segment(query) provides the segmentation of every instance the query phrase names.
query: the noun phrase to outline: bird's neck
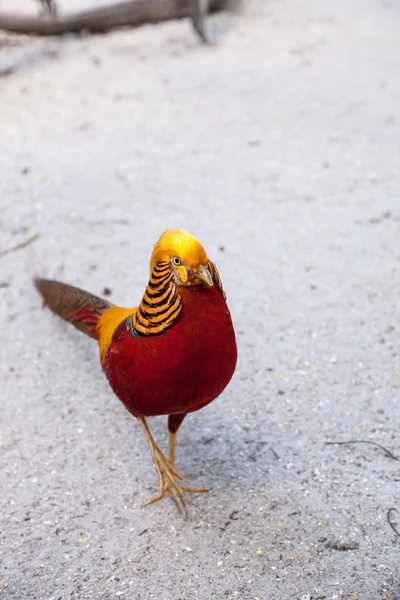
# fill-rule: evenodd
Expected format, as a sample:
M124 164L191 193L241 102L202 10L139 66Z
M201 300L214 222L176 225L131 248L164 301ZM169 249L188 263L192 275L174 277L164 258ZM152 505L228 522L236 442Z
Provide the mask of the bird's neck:
M159 335L172 326L179 315L182 307L181 302L181 298L176 288L170 266L168 261L157 261L152 271L151 275L141 302L134 316L131 321L132 334L149 336L150 335Z

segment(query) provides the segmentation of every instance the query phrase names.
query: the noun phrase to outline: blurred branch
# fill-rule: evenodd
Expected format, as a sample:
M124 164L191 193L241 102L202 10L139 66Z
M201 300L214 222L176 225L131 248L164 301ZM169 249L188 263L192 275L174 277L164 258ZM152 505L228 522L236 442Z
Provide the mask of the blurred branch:
M0 256L3 256L7 254L23 248L24 248L29 245L39 237L39 233L34 233L30 235L25 239L25 240L13 246L0 250Z
M205 20L208 13L209 7L209 0L189 0L190 16L192 23L194 29L200 38L205 44L208 40L205 29Z
M38 0L42 8L42 14L47 15L56 16L57 12L57 9L56 0Z
M130 0L116 3L107 7L102 7L64 16L43 18L39 17L22 16L0 12L0 29L10 32L40 36L50 36L87 31L93 33L103 33L118 27L135 27L145 24L156 23L173 19L191 18L195 29L201 38L205 41L204 26L204 0ZM209 13L221 11L226 7L229 0L209 0L207 8ZM198 4L199 9L195 10Z

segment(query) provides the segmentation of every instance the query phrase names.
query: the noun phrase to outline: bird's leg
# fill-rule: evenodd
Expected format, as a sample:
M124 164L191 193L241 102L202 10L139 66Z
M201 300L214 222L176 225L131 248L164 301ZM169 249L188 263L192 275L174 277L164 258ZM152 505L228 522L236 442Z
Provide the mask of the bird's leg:
M174 468L175 464L176 452L176 433L169 431L169 459L170 465Z
M173 470L175 470L176 446L176 438L177 432L186 415L187 414L171 414L168 418L169 442L169 462ZM197 488L180 485L181 489L185 492L193 493L208 492L210 488ZM187 481L187 478L182 477L182 480Z
M151 450L153 462L157 471L159 486L159 493L144 504L148 505L155 502L168 495L172 497L178 506L184 518L186 518L186 510L184 504L186 500L184 491L176 479L184 479L170 464L156 444L148 427L146 420L142 417L137 417L140 423L148 441Z
M169 461L172 467L175 468L175 458L176 442L176 438L177 432L186 415L184 414L171 414L168 418L169 442Z
M186 480L180 473L175 470L174 466L166 458L156 444L144 417L137 417L140 423L148 441L151 450L153 462L155 466L158 476L159 490L157 494L145 503L145 505L153 503L166 496L171 496L178 506L184 518L186 518L186 513L185 504L188 500L185 496L185 492L200 492L209 491L205 488L191 488L181 485L177 480ZM175 445L173 440L172 447L173 454Z

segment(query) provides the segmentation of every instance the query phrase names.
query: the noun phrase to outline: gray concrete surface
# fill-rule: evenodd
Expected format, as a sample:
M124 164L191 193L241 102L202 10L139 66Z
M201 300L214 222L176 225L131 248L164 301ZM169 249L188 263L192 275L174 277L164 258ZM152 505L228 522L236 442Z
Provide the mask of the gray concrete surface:
M0 249L18 243L35 230L41 236L30 246L0 258L1 337L0 550L0 597L16 600L200 599L287 600L358 598L364 600L400 599L399 540L387 522L387 510L399 506L400 465L372 445L331 446L328 441L367 440L382 444L399 457L400 177L400 10L397 2L365 0L250 2L241 16L215 20L213 28L229 25L216 48L200 48L187 23L172 23L93 38L20 42L0 49L0 62L17 71L0 79ZM42 309L29 279L34 273L56 274L63 265L62 278L99 294L108 285L112 301L133 306L140 298L146 282L149 254L161 230L182 225L199 237L219 266L237 331L240 357L236 377L220 399L185 421L179 436L178 464L195 485L212 485L211 494L192 497L187 523L168 499L149 508L140 506L157 488L147 445L138 426L110 391L101 372L95 345ZM167 439L165 418L150 421L156 440L165 447ZM400 528L400 511L391 515Z

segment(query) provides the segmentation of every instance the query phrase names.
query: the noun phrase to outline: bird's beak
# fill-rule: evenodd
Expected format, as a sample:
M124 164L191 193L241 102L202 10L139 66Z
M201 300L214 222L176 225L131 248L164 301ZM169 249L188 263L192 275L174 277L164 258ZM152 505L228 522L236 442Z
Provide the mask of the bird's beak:
M204 266L202 266L201 269L196 275L198 278L209 286L213 286L213 280L209 270Z

